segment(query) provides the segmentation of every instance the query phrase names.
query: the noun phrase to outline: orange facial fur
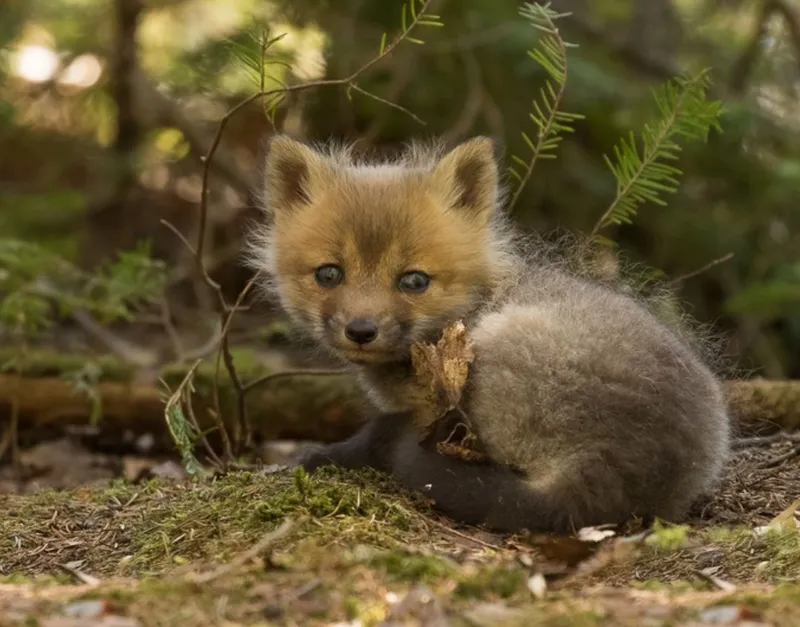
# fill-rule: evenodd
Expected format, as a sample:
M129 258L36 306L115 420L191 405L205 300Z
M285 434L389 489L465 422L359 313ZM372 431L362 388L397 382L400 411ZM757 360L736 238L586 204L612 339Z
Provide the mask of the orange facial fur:
M497 172L491 143L483 138L467 142L444 155L415 152L403 162L380 164L353 163L345 151L326 155L285 137L273 139L266 165L266 201L271 223L251 250L258 264L272 276L272 287L291 316L340 358L357 363L378 363L407 359L411 341L434 336L450 321L467 315L498 279L505 243L497 218L498 193ZM378 328L375 340L363 345L349 340L345 333L346 325L356 319L368 320ZM400 276L413 271L425 273L431 280L422 293L409 293L398 288ZM336 286L321 286L315 275L317 267L334 264L344 275Z

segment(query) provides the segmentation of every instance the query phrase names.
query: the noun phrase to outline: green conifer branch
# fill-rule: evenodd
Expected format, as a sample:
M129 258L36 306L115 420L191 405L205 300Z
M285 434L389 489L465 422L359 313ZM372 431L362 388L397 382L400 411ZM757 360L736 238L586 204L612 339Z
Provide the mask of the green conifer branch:
M627 138L623 137L613 150L614 160L604 155L605 160L617 181L617 193L609 207L596 223L589 237L599 243L608 243L607 239L599 237L598 232L610 224L630 224L640 204L648 202L663 206L667 203L661 198L663 193L676 193L679 183L678 178L683 171L667 162L674 162L682 148L675 140L701 140L705 141L711 128L721 130L718 120L722 111L722 102L706 100L707 91L710 84L709 70L705 69L693 75L680 76L665 83L653 92L654 99L660 114L656 122L646 123L638 139L632 131Z
M540 99L533 101L533 109L529 115L536 128L536 141L532 140L527 133L522 132L521 136L530 150L530 156L527 161L513 154L511 158L520 168L520 172L511 165L510 172L519 183L508 207L513 207L531 176L539 159L555 158L554 152L560 144L564 133L574 132L572 125L575 121L585 118L580 114L570 113L559 110L567 82L568 71L567 48L576 46L564 41L555 25L557 20L569 15L569 13L557 13L551 9L549 4L528 3L520 9L520 15L527 19L533 27L543 33L538 45L528 52L529 56L544 69L549 77L540 91Z

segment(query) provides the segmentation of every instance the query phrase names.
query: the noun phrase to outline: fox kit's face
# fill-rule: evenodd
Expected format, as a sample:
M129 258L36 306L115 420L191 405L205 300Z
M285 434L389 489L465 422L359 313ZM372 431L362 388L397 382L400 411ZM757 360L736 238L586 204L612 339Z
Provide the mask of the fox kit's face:
M272 269L281 303L292 317L341 358L359 364L377 364L407 359L412 341L433 337L449 322L468 313L492 279L488 237L497 194L497 174L491 142L479 138L459 146L428 169L403 166L356 166L317 152L283 136L273 139L266 164L267 200L273 216L271 247Z

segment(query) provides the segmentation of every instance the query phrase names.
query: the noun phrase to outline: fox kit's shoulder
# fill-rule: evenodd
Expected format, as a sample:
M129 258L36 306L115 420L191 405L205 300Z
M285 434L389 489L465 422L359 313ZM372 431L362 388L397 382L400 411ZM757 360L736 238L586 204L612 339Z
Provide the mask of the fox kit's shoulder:
M499 207L503 199L493 141L485 138L472 139L449 151L437 144L413 144L396 159L369 161L356 157L348 148L317 149L284 137L276 137L270 142L263 176L265 181L263 204L267 219L249 248L252 264L270 278L267 284L296 321L338 356L356 363L383 363L405 359L411 343L438 330L443 322L466 314L517 267L509 227Z

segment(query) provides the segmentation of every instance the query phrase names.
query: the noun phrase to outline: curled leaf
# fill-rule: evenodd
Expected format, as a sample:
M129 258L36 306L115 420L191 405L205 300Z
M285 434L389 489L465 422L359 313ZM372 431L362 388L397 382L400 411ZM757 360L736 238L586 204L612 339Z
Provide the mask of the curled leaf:
M411 356L415 374L422 387L427 390L426 399L432 411L432 419L436 420L456 408L461 399L464 387L466 383L470 364L474 358L472 343L462 322L456 321L445 328L442 337L435 345L418 342L411 346Z

